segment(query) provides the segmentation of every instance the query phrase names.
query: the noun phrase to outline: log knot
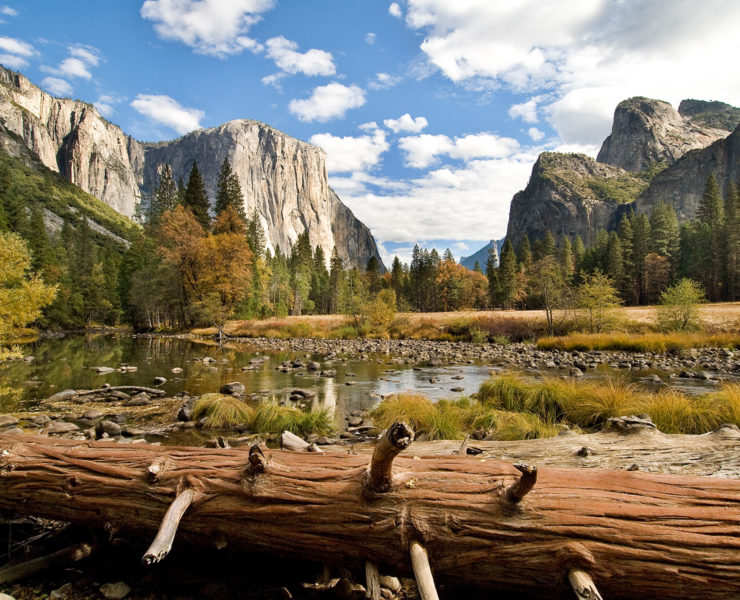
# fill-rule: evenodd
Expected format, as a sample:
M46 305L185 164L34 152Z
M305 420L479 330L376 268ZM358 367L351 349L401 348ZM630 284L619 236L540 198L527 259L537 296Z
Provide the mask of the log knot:
M372 498L375 494L390 491L393 479L392 468L393 460L399 453L410 446L414 438L414 433L410 426L403 422L396 422L383 433L375 447L364 481L363 492L366 498Z
M268 462L267 458L259 445L254 445L249 449L248 462L249 460L248 472L254 474L262 473L266 470Z

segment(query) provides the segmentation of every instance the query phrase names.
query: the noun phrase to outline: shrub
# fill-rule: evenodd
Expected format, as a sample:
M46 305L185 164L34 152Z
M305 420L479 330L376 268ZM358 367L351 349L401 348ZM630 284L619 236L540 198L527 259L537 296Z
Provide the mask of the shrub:
M688 278L684 278L664 291L660 297L657 313L657 324L660 329L666 331L685 331L698 329L700 325L698 307L704 300L705 292L700 284Z

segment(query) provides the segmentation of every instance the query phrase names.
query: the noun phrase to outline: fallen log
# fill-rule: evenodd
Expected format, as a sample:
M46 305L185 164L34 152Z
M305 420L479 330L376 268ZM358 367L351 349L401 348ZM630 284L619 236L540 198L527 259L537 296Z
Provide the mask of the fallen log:
M0 435L0 508L112 529L119 536L138 533L153 539L171 505L188 489L192 490L174 511L180 519L174 545L222 545L359 568L369 560L386 573L426 573L422 551L436 582L514 593L523 598L573 597L572 585L584 598L600 593L604 598L723 599L740 596L740 480L690 477L637 472L513 467L510 463L468 456L410 457L414 447L387 463L393 440L381 442L375 466L368 455L341 455L288 452L255 448L217 449L166 447L52 439L36 436ZM407 436L400 430L395 442L405 444ZM152 477L151 465L166 465Z
M73 564L86 558L93 552L93 543L79 543L56 551L50 554L17 563L12 563L5 565L0 568L0 584L12 583L16 581L30 576L44 570Z

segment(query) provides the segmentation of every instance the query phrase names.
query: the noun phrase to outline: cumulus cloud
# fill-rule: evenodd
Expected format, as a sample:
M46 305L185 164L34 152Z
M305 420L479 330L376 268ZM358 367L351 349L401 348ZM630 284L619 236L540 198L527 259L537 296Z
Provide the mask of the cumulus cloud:
M508 109L508 114L512 119L519 118L528 123L537 123L539 119L537 115L537 99L531 99L523 103L513 105Z
M322 148L327 154L327 168L330 173L337 173L359 171L365 171L375 166L379 163L381 155L388 150L389 146L386 140L386 135L383 130L375 128L370 135L366 135L355 137L350 136L342 137L334 136L328 133L317 134L310 137L310 142ZM365 131L371 128L366 126Z
M0 8L0 14L4 15L5 16L9 16L14 17L18 15L18 11L9 6L5 5Z
M269 39L265 44L267 57L275 62L276 66L285 73L294 74L299 73L310 76L327 76L334 75L336 71L332 54L326 51L312 48L304 53L297 52L298 44L281 36Z
M365 42L370 45L373 45L376 39L376 34L372 32L368 32L365 37Z
M68 47L69 56L62 60L56 68L42 65L41 70L61 78L71 79L76 78L89 80L93 78L90 68L98 65L100 61L100 53L95 47L78 44Z
M394 2L389 5L388 11L390 15L396 18L401 18L402 16L402 11L400 5L396 2Z
M388 89L395 86L401 81L401 77L392 75L384 72L380 72L376 74L375 78L368 83L368 87L375 90L384 89Z
M537 153L525 152L498 159L473 160L460 167L445 166L405 182L395 182L392 189L364 181L354 175L350 177L330 176L330 183L358 218L369 226L379 242L407 242L415 240L448 239L464 236L467 240L488 240L501 237L505 234L511 197L526 181Z
M297 116L299 120L308 122L313 121L325 122L335 118L343 117L347 111L365 104L365 92L357 85L346 86L337 82L333 82L323 86L316 87L308 99L293 99L289 105L289 111Z
M409 28L423 30L425 39L420 46L429 63L453 81L469 84L482 79L518 93L545 93L548 100L539 107L566 144L594 145L608 133L614 108L620 100L637 94L668 100L675 105L683 98L701 96L720 99L735 104L740 103L740 85L736 78L728 77L723 62L716 57L736 55L736 25L740 18L740 4L714 0L698 3L674 2L670 0L636 0L632 2L606 2L602 0L554 0L546 3L530 0L510 3L470 0L464 3L454 3L447 0L408 0L406 22ZM531 100L511 108L510 116L534 123L535 114L528 105Z
M75 45L68 48L70 55L75 58L91 66L97 66L100 61L100 52L95 47L84 45Z
M429 124L426 118L422 116L412 118L408 112L397 119L388 119L384 120L384 125L395 133L404 132L419 133Z
M404 137L399 140L399 146L405 153L405 165L417 168L426 168L433 164L438 157L445 156L466 161L478 158L502 158L510 155L519 150L519 144L515 139L503 137L488 133L478 133L452 139L445 135L437 135L423 134L418 136Z
M70 96L73 92L73 88L70 83L63 79L52 77L45 77L41 83L42 87L55 96Z
M246 35L251 27L260 20L261 14L271 9L275 4L274 0L146 0L143 4L140 12L143 18L154 22L155 31L162 39L179 41L193 48L195 52L222 58L230 55L237 54L246 49L253 51L260 51L261 47L256 41Z
M205 113L197 109L184 107L171 97L164 95L156 95L138 94L131 105L136 111L157 123L167 126L182 135L200 127L200 120L204 118Z
M20 70L28 66L29 64L27 60L19 56L11 54L4 53L0 53L0 63L12 69Z
M528 134L532 140L536 142L542 139L545 135L542 131L535 127L530 127L527 131Z

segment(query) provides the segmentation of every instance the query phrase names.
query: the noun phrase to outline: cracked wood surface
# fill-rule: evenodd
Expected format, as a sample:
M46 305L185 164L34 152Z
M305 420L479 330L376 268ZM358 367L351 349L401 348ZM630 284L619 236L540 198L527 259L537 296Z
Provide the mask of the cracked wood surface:
M419 457L408 454L422 450L413 446L394 460L392 489L368 500L362 492L370 456L305 453L265 450L266 466L262 473L250 470L248 449L208 449L73 441L26 435L0 435L0 507L28 514L106 527L122 535L139 533L153 538L167 509L184 486L195 487L202 494L183 517L174 544L207 546L217 540L238 548L300 558L309 553L313 561L362 566L367 559L394 572L410 574L409 546L418 540L428 552L436 580L539 598L567 597L572 593L566 574L575 568L590 573L604 598L720 599L740 596L740 480L594 469L563 469L539 465L536 486L516 505L507 500L505 490L521 475L510 462L470 456ZM148 466L165 457L169 467L151 484ZM517 455L518 462L531 458Z

